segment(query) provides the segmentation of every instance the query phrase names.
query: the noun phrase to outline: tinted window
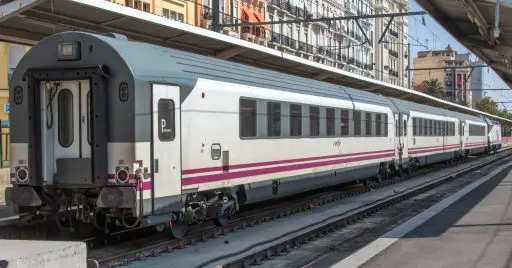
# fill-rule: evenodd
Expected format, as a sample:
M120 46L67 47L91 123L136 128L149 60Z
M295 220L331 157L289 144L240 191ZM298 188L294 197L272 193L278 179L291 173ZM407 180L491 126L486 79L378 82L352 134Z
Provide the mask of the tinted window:
M341 110L341 136L348 136L349 134L349 111L347 110Z
M372 125L371 113L367 112L365 114L365 135L368 136L372 136Z
M256 101L254 100L240 99L240 137L256 137L257 130L256 109Z
M423 128L423 119L420 118L417 120L419 125L418 128L418 136L422 136Z
M417 136L417 118L413 118L413 136Z
M301 136L302 134L302 106L300 105L299 105L294 104L290 105L290 135L293 136Z
M354 111L354 135L356 136L360 136L361 134L361 112L359 111Z
M320 132L320 122L319 117L320 119L319 112L319 107L310 107L310 136L319 136Z
M267 102L267 135L271 137L281 136L281 107L280 103Z
M63 147L68 147L72 145L74 137L73 114L73 94L68 89L64 89L59 92L58 98L58 136L59 144Z
M334 108L326 108L326 135L329 136L334 136L335 134L335 112Z
M381 114L377 113L375 118L376 126L376 134L377 136L381 136L382 134L382 130L381 132L382 127L381 122L382 124L381 119Z
M388 134L388 115L386 114L384 114L384 136L386 136L387 138Z
M169 141L174 140L175 136L175 112L174 110L175 106L173 100L165 99L160 99L158 102L158 136L160 141Z

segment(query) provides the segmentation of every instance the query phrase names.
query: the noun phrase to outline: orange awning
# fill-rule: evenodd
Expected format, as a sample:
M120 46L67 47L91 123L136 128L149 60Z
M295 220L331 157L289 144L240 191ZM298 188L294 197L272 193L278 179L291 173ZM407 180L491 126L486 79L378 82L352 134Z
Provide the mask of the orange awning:
M254 12L254 15L258 21L259 22L264 22L265 20L264 14L261 14L257 12ZM270 29L270 25L266 24L267 25L263 25L264 28Z
M244 17L247 18L247 22L260 22L265 21L263 15L253 11L245 6L244 7L243 5L242 10L245 15ZM270 25L262 25L261 27L265 28L270 29Z

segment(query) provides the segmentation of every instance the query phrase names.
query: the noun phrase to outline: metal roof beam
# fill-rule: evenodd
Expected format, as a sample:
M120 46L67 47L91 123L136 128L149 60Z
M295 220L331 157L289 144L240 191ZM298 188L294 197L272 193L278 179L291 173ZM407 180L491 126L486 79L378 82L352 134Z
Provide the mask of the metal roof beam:
M494 45L498 42L490 32L490 27L487 22L485 18L474 1L475 0L457 0L460 5L465 9L470 20L477 25L480 33L485 40L491 45Z
M236 46L238 47L234 47L226 49L217 53L216 54L215 56L220 59L224 59L225 60L237 55L247 50L247 48Z
M324 72L320 73L313 77L314 80L319 80L321 81L326 79L332 76L334 74L327 72Z

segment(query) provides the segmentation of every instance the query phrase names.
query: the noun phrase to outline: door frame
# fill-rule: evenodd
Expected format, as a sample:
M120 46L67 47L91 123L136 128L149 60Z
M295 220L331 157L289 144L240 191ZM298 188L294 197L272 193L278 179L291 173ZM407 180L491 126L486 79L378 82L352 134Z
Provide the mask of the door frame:
M150 133L151 140L150 145L150 160L151 192L151 214L159 214L167 212L173 212L181 210L182 200L181 196L182 192L181 182L182 180L182 126L181 121L182 117L181 110L181 90L179 86L175 84L157 83L151 83L150 86L150 126L151 126ZM169 142L178 143L179 164L176 168L179 174L178 178L179 184L179 195L171 195L160 197L155 197L155 167L156 169L155 160L155 140L159 138L155 136L155 126L154 122L155 116L158 118L157 109L155 114L154 105L155 101L159 101L154 99L155 86L175 87L177 91L177 96L158 98L161 99L169 99L173 100L174 104L175 129L178 128L176 132L175 139L171 141L166 141ZM158 198L168 201L169 207L169 211L155 210L155 199L160 199ZM163 164L159 163L159 170L162 165ZM179 203L179 206L173 206Z
M30 176L27 184L32 185L41 185L44 181L41 161L43 152L41 143L42 135L41 131L42 119L40 115L41 107L41 90L40 85L42 81L90 80L92 98L90 114L98 114L98 117L91 116L91 139L92 143L91 148L92 178L95 185L101 186L107 183L108 166L107 133L106 131L108 126L107 117L107 99L108 79L111 77L103 66L85 66L77 68L59 69L29 68L26 73L27 80L26 85L14 85L14 88L19 87L25 87L27 93L24 97L24 105L28 106L28 115L33 118L32 122L28 124L28 136L29 144L33 145L28 147L28 167L30 171Z

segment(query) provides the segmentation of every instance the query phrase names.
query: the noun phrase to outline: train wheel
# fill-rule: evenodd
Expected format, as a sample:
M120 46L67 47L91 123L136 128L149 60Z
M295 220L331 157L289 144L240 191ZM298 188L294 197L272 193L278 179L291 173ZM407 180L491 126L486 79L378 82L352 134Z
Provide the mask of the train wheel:
M168 231L170 235L174 238L179 239L183 238L186 234L188 228L188 224L184 222L179 220L174 220L176 221L171 221L168 227Z
M383 181L383 177L386 177L385 173L384 175L383 175L379 173L376 175L376 180L379 184L380 183Z

